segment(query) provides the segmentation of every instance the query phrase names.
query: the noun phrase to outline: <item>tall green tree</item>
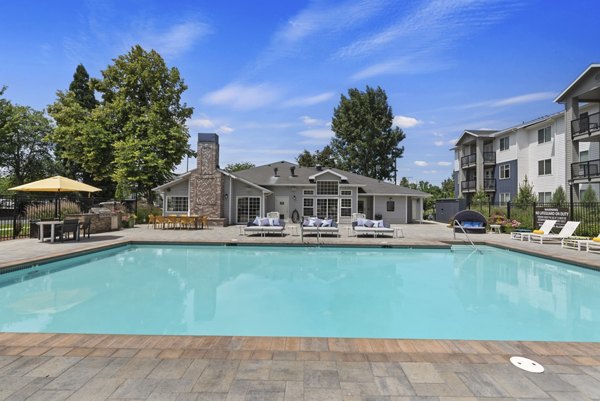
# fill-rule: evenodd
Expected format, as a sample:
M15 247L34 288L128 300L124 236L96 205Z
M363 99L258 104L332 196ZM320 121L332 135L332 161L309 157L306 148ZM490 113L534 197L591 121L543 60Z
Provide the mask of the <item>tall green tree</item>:
M552 202L556 204L561 204L567 202L567 197L566 193L564 189L560 184L552 195Z
M231 163L225 166L224 170L231 173L244 170L255 167L255 164L254 164L250 162L239 162L235 163Z
M587 205L589 205L598 202L598 198L596 193L592 187L593 186L588 186L586 190L584 191L582 195L581 202Z
M338 167L359 174L382 180L388 180L395 177L395 161L403 155L404 148L398 145L406 137L401 129L393 126L394 116L385 92L381 87L373 88L367 86L364 92L354 88L348 90L348 96L341 95L340 103L334 110L332 122L332 129L335 134L331 145Z
M331 147L332 146L327 145L321 151L317 150L313 153L311 153L305 149L296 159L299 166L304 167L313 167L317 165L320 165L328 168L332 167L336 167L335 156Z
M5 99L0 99L0 172L9 179L10 185L18 185L46 177L54 172L54 163L51 145L43 139L52 132L52 127L50 122L43 112L34 110L30 107L15 105ZM1 89L0 96L4 93L4 88Z
M182 94L187 88L177 68L169 68L162 57L155 51L147 51L137 44L126 54L118 57L102 73L102 79L94 80L94 88L102 97L97 107L89 109L80 104L75 92L60 93L57 102L49 108L57 123L57 130L51 139L64 150L64 155L79 164L98 181L110 179L123 192L140 192L151 195L151 189L169 180L175 167L180 163L183 157L196 155L188 145L189 135L185 122L191 117L193 109L182 102Z
M84 108L90 110L94 109L99 103L96 99L92 81L87 71L83 65L79 64L76 68L75 72L73 76L73 80L69 86L69 91L73 93L76 101Z
M441 198L454 198L455 196L455 182L453 177L450 177L450 178L443 180L441 184Z

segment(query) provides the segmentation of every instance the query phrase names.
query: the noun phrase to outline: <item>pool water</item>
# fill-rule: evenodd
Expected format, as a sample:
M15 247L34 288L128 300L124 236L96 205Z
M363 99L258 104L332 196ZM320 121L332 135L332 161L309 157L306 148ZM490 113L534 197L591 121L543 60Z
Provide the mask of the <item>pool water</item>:
M465 246L448 249L333 248L183 245L138 245L116 248L0 275L0 331L126 334L281 336L509 340L600 341L600 272L485 246L480 254Z

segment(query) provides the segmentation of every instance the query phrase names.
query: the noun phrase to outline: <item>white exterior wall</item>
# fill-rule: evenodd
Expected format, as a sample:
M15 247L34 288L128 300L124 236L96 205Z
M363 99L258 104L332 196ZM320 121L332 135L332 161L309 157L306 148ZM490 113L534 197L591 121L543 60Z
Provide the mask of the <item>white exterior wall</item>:
M496 151L496 162L497 164L517 159L518 155L518 149L517 145L516 136L514 132L512 132L507 134L499 136L494 139L494 151ZM509 136L509 149L507 150L500 151L500 138L506 137L504 136Z
M189 196L189 179L185 179L180 182L168 188L163 192L161 192L163 199L163 215L180 215L184 213L183 211L171 212L167 211L167 197L188 197L188 209L186 213L190 214L189 213L189 207L190 203Z
M384 223L393 224L407 224L407 197L403 196L374 196L373 213L373 219L376 214L381 214ZM395 212L387 212L387 201L391 199L395 201Z

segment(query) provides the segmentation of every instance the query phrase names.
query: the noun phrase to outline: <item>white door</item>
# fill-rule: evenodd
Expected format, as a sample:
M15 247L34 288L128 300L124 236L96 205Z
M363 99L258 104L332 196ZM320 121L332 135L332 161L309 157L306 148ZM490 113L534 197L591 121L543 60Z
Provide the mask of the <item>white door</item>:
M275 196L275 209L279 214L281 219L285 220L289 220L289 196Z

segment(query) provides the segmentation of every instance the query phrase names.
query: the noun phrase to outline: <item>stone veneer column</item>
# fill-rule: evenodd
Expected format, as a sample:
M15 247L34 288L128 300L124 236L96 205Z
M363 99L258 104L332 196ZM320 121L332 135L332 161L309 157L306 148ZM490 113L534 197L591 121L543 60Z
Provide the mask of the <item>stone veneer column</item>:
M192 172L190 179L190 210L193 215L205 215L212 219L219 219L223 217L223 194L224 178L222 173L218 171L219 159L219 146L217 134L198 134L197 161L197 169Z

